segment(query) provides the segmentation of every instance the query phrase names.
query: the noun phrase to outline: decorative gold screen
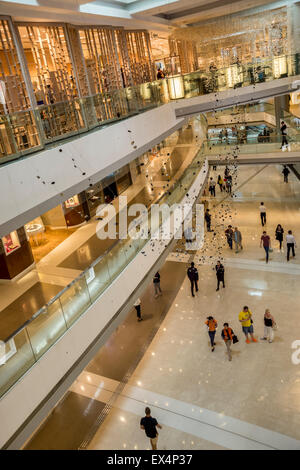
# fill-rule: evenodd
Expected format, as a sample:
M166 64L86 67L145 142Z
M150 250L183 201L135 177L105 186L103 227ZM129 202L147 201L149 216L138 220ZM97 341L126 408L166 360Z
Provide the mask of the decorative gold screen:
M67 42L65 26L56 25L39 25L29 24L27 25L19 25L19 29L21 40L23 46L28 67L36 98L38 104L51 104L71 100L77 97L78 95L70 53Z
M134 84L138 84L152 81L156 79L154 70L154 66L152 62L151 51L150 36L148 32L139 30L135 31L131 31L125 30L124 32L126 40L128 52L128 56L130 65L133 82Z
M25 84L17 54L15 42L14 43L11 31L9 21L4 19L0 20L0 114L12 113L26 109L30 107L28 95Z
M181 73L183 74L192 72L198 69L197 53L196 46L195 42L181 39L177 40L172 38L169 38L170 55L179 57Z

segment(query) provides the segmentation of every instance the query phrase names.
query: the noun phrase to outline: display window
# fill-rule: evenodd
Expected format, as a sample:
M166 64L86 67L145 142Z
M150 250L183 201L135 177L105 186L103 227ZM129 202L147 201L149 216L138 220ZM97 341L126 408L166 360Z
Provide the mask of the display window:
M15 251L16 250L21 247L21 246L17 232L18 231L14 231L7 235L3 237L2 236L2 241L4 248L5 254L8 255Z
M73 208L79 206L80 204L79 200L78 195L76 195L72 197L64 202L66 208Z

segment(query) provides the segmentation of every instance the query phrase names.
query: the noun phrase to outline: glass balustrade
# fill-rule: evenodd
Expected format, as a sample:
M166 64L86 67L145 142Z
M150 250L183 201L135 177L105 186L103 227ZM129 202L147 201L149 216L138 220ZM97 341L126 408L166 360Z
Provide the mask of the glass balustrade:
M139 217L129 232L139 231L143 236L118 240L102 255L46 305L42 308L22 327L8 338L0 338L3 346L0 350L0 396L6 393L22 376L29 369L37 362L40 358L87 310L104 292L143 248L152 236L169 217L169 213L163 213L151 227L151 209ZM162 194L156 203L160 205L165 204L171 206L175 203L179 203L188 191L202 167L205 158L203 152L199 151L189 166L171 187ZM101 315L101 307L98 314Z
M198 71L187 74L170 77L152 82L78 99L71 101L39 106L34 110L30 110L13 114L0 116L0 164L9 160L17 158L27 153L43 148L48 144L57 140L78 135L89 130L133 115L175 100L194 97L204 94L247 86L272 80L300 74L300 59L298 54L286 56L279 56L259 59L247 64L234 64L224 69L205 71Z

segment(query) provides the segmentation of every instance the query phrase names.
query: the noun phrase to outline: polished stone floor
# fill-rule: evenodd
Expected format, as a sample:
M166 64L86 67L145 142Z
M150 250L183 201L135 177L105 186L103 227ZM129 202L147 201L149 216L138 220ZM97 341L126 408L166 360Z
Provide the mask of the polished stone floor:
M299 215L300 189L299 181L291 173L289 184L283 183L282 166L241 166L234 181L235 198L217 191L217 198L204 197L211 210L214 231L206 235L204 248L193 256L199 270L199 291L193 299L185 272L192 258L190 252L180 252L180 243L161 271L163 295L153 300L153 285L149 286L141 298L145 316L144 322L137 323L134 309L128 317L72 386L68 394L33 438L26 448L149 449L149 441L139 427L139 421L146 406L150 406L153 415L163 427L159 436L158 449L300 449L300 366L292 363L293 343L300 340L299 307L300 253L287 264L285 253L277 252L274 237L276 223L281 223L286 231L292 229L297 241L300 235L300 219ZM270 261L266 264L259 242L262 231L258 208L262 200L267 208L267 229L275 246ZM237 316L245 304L253 311L254 330L258 343L246 344ZM224 230L229 223L240 228L243 235L244 249L240 254L230 250L224 237ZM240 340L233 348L232 362L228 361L220 334L223 322L229 322ZM278 325L273 344L263 341L263 313L269 308ZM213 315L219 322L215 351L211 353L205 322L207 315ZM217 259L222 259L225 267L226 288L216 292L216 279L214 266ZM86 399L86 407L69 405L68 397L76 394ZM77 435L71 425L67 437L64 423L82 423L83 433ZM88 414L94 406L93 418Z

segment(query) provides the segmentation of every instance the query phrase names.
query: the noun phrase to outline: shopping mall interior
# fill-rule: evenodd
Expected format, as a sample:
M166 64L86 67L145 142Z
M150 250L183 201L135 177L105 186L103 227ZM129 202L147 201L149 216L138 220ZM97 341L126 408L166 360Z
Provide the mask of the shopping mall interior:
M0 448L4 450L104 450L114 451L281 450L300 450L300 328L297 318L300 259L300 2L263 0L236 1L218 0L63 0L59 3L48 0L0 0L0 335ZM146 407L151 407L151 433L148 414L142 423Z

